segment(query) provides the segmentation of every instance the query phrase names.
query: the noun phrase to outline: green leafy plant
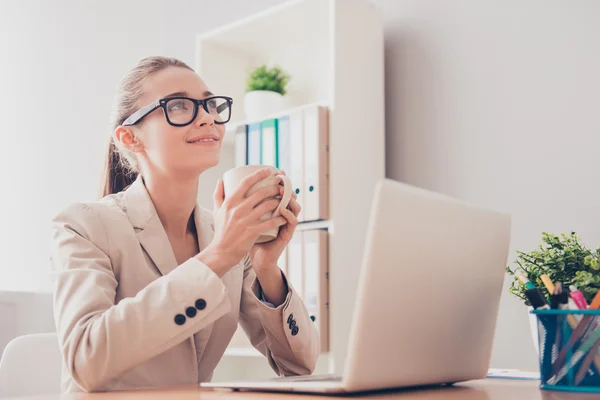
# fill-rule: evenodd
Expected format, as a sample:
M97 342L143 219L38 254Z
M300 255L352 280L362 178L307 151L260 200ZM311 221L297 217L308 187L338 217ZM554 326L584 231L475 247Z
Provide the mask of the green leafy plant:
M600 249L592 250L586 248L580 243L581 237L574 232L557 235L542 232L542 243L539 248L526 253L517 250L518 257L515 261L516 266L512 270L509 265L505 271L515 277L509 289L510 293L524 300L529 305L525 295L526 288L514 274L519 270L535 285L542 290L549 300L549 294L540 277L545 274L554 282L562 282L563 286L575 285L589 303L600 288Z
M248 77L246 90L247 92L261 90L271 91L279 93L282 95L286 95L286 87L291 77L283 71L278 65L268 69L265 64L254 69Z

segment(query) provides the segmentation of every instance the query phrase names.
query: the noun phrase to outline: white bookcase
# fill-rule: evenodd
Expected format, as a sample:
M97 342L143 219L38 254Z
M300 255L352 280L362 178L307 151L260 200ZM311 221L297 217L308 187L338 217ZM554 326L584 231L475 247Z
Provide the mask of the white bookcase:
M293 0L197 37L196 62L197 71L213 92L234 97L233 113L223 151L224 155L219 166L201 177L204 187L213 187L219 175L233 166L234 132L238 125L253 122L244 120L243 99L247 77L250 69L261 64L279 65L291 75L286 102L287 110L271 117L287 115L290 110L318 104L329 109L329 220L306 223L298 229L326 229L329 235L329 352L322 355L317 368L317 373L341 373L344 364L370 208L376 182L385 175L384 76L384 50L382 21L377 11L365 0ZM250 346L239 329L222 363L228 365L227 370L218 368L214 378L254 378L261 371L268 371L268 365ZM235 365L241 369L233 377L230 372ZM212 199L208 196L205 203L212 207Z

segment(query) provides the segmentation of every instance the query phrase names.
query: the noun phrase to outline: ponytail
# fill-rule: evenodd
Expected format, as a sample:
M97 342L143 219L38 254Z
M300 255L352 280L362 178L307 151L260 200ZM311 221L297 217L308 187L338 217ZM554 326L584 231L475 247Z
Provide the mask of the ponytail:
M149 76L164 69L171 67L185 68L194 71L188 65L178 59L159 56L143 58L122 80L118 88L113 107L111 125L113 131L124 122L126 118L140 107L139 100L144 92L143 87L145 79ZM119 145L113 134L110 139L105 160L105 165L100 190L100 197L117 193L125 189L136 180L140 170L136 157L126 149Z
M100 198L109 195L118 193L124 190L136 180L138 173L129 167L126 161L121 159L121 153L116 145L112 136L111 135L109 142L105 162L104 172L101 184L100 193Z

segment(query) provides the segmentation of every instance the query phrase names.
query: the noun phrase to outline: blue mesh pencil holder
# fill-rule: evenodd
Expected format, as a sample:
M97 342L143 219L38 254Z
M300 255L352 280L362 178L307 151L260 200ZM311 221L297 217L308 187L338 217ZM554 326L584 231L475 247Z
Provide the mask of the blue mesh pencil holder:
M548 310L535 310L531 312L537 316L541 389L580 392L600 392L600 310L569 310L552 309Z

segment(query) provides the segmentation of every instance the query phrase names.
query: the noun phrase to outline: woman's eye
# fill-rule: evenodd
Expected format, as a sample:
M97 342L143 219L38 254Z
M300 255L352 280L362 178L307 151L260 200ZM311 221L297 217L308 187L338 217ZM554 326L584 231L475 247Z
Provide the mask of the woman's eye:
M207 106L212 109L215 109L217 106L217 101L215 100L210 100L207 102Z
M171 101L170 103L169 101L168 107L169 111L175 111L182 110L186 110L186 106L184 101Z

